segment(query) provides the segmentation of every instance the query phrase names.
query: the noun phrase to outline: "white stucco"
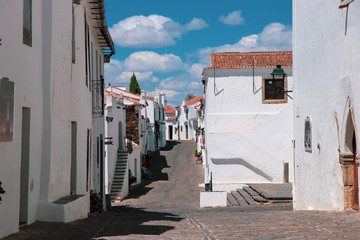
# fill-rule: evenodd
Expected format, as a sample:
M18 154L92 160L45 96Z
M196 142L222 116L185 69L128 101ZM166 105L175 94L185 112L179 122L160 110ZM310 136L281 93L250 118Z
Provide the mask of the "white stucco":
M13 140L9 142L0 142L0 179L6 192L0 206L0 238L18 231L20 221L29 224L37 220L66 222L86 217L89 211L89 185L92 181L87 182L87 132L98 132L92 121L92 94L86 85L84 31L85 22L84 15L88 1L82 1L80 5L74 4L75 34L75 62L72 61L72 1L48 1L32 0L32 46L23 44L23 1L8 1L1 3L0 14L0 35L2 42L0 49L0 58L7 60L0 63L0 78L7 78L15 84L14 127ZM23 154L29 157L28 166L21 163L23 107L30 109L29 154ZM88 10L86 17L90 25L90 36L99 55L103 56L95 32L95 23ZM55 201L73 193L85 196L60 206L54 205ZM102 62L99 61L99 75L103 72ZM19 189L21 178L24 183L23 191ZM20 212L20 201L27 208ZM70 188L72 171L74 190ZM76 147L72 153L72 136ZM21 175L21 165L26 173ZM25 217L19 220L20 215ZM103 132L103 127L98 130Z
M291 163L291 142L293 138L293 102L289 97L287 103L277 104L262 104L262 76L269 76L274 68L256 68L254 72L254 92L253 88L253 74L252 69L245 68L243 69L216 69L215 82L213 69L204 70L204 75L206 87L205 98L205 130L206 160L205 180L207 183L211 172L214 184L219 184L259 182L283 182L283 163ZM287 90L293 90L292 68L283 68L287 74Z
M344 199L343 174L339 160L339 154L349 153L351 147L346 146L346 138L347 124L350 108L352 108L355 124L356 139L359 143L359 122L360 116L359 108L360 100L356 90L360 88L360 61L359 45L360 39L359 25L360 15L360 1L354 1L347 9L338 9L340 1L330 1L325 3L319 0L312 1L308 0L293 0L293 22L294 56L295 100L295 155L294 208L300 210L314 209L319 210L344 210ZM312 152L306 152L304 146L304 122L307 117L311 118L312 129ZM347 18L347 27L345 24Z

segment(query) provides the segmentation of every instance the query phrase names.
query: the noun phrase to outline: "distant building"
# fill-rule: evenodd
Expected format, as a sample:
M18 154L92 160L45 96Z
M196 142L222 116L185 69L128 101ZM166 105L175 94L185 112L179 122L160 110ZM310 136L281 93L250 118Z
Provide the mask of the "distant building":
M359 50L360 34L359 30L360 12L360 1L334 1L307 0L303 1L294 1L294 21L293 25L294 41L294 73L296 94L295 95L295 167L294 194L294 208L298 210L341 210L349 208L359 210L359 179L358 175L360 135L360 99L359 95L360 85L360 55ZM317 7L321 5L321 12Z
M279 183L284 181L284 167L289 166L292 158L293 120L293 105L292 52L233 52L229 53L211 53L211 66L204 69L203 73L205 88L205 150L206 160L205 181L209 182L212 175L213 190L234 190L241 187L243 183ZM272 73L278 63L287 75L281 75L281 80L273 78Z
M0 50L1 63L0 68L0 180L6 192L2 197L0 208L0 238L19 230L19 224L30 224L36 221L67 222L87 217L90 209L89 189L103 192L104 175L103 160L104 123L103 116L103 66L115 52L114 46L106 25L103 0L87 1L39 1L25 0L23 1L9 1L1 6L0 24L2 43Z
M178 132L177 125L177 119L176 112L172 106L171 105L167 105L165 106L165 110L166 118L165 116L166 126L166 140L176 140L177 138L177 130Z
M196 140L196 129L198 126L196 115L196 109L200 104L200 102L203 98L203 96L197 96L186 102L185 101L180 105L175 107L176 111L176 114L178 118L178 138L181 140Z

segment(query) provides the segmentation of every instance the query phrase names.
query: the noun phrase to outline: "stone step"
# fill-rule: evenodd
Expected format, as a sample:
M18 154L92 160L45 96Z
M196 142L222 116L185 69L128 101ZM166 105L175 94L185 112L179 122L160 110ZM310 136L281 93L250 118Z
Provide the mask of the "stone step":
M228 206L240 205L239 204L231 193L227 193L227 196Z
M257 203L245 190L241 189L237 189L237 191L245 200L249 205L256 205Z
M247 206L248 204L240 194L236 191L231 191L231 193L236 200L239 204L241 206Z
M260 203L265 203L269 201L258 194L258 193L251 188L249 187L243 187L243 191L244 190L256 201Z

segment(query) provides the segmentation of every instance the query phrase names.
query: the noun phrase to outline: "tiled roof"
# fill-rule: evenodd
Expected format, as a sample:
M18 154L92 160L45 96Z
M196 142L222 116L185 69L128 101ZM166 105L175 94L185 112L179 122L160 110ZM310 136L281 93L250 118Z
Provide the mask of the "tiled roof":
M187 107L199 102L200 102L201 99L203 99L203 96L199 96L195 97L186 102L184 106ZM182 104L179 105L174 108L180 108Z
M125 99L132 103L132 105L139 106L144 106L144 105L140 103L138 99L126 96L124 96L124 95L109 91L105 90L105 96L110 95L114 97L120 97Z
M221 68L251 68L254 66L255 68L264 67L269 67L274 68L277 64L281 64L284 67L292 67L292 51L275 51L273 52L216 52L211 54L211 66L204 69Z
M172 116L174 117L170 117L165 120L167 121L176 121L177 120L177 116Z
M196 97L195 97L185 103L185 106L190 106L195 104L199 102L200 102L201 99L203 99L203 96L198 96Z
M175 114L176 113L174 109L171 105L167 105L165 106L166 110L166 114Z

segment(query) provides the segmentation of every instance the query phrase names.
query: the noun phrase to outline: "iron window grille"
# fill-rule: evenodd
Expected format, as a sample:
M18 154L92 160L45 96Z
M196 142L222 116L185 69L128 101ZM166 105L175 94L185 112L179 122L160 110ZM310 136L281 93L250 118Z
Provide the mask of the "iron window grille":
M93 88L92 95L92 113L96 115L104 115L104 79L102 75L101 75L99 80L92 80L92 90Z

